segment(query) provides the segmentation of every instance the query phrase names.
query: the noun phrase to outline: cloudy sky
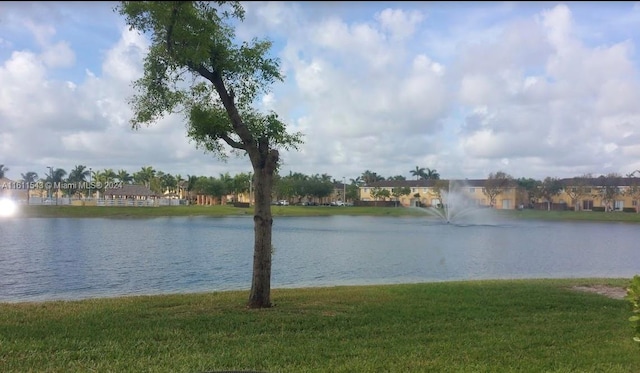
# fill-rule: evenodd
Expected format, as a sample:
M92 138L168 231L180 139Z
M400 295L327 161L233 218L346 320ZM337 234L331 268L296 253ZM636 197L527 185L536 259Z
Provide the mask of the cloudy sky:
M640 46L640 5L630 2L274 2L247 2L245 22L237 29L238 38L266 37L275 42L272 51L280 60L287 78L262 100L264 107L276 110L293 131L302 131L305 143L298 151L283 153L280 173L328 174L337 180L354 178L369 170L386 177L398 175L409 177L416 166L438 170L442 178L483 178L499 170L517 177L570 177L586 174L629 173L640 168L640 60L636 51ZM152 126L132 131L127 98L133 94L131 82L140 76L148 41L128 29L111 2L0 2L0 163L8 167L7 177L16 179L29 170L44 176L48 166L69 170L80 164L95 169L124 169L132 173L147 165L171 174L216 176L227 172L232 175L251 170L248 158L232 156L226 163L198 149L187 138L182 116L171 116Z

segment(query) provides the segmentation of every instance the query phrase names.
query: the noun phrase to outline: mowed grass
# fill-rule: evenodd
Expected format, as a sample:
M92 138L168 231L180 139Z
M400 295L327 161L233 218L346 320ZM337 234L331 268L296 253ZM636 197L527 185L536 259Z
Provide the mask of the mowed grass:
M268 309L251 310L244 308L247 292L224 292L33 303L0 304L0 370L4 372L197 372L229 370L251 370L274 372L637 372L640 366L640 346L632 341L633 331L628 321L631 311L628 301L611 299L601 295L570 290L570 286L603 283L627 287L629 281L622 279L570 279L566 280L508 280L295 289L273 289L272 294L275 307Z
M201 206L197 205L187 206L179 206L143 207L108 207L86 206L20 206L17 217L79 217L124 218L147 218L171 216L210 216L215 217L245 215L251 216L254 208L240 208L227 205ZM425 209L400 207L342 207L320 206L271 206L273 216L323 216L338 215L361 216L392 216L403 217L407 216L424 217L429 216ZM581 221L622 222L640 223L640 214L636 213L616 212L570 211L544 211L527 209L522 211L514 210L492 210L497 218L518 219Z
M252 215L254 212L253 208L240 208L229 205L221 205L205 206L197 205L187 206L183 205L177 206L142 207L109 207L87 206L20 206L17 217L70 217L131 218L147 218L171 216L219 216ZM301 206L271 206L272 214L276 216L327 216L331 215L378 216L425 216L425 212L415 208L363 207Z

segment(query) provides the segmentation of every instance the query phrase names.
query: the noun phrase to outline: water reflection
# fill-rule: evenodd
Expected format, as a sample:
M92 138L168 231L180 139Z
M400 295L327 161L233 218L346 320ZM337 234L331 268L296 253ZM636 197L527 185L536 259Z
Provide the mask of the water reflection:
M333 217L275 218L273 240L275 249L272 286L277 287L314 286L505 278L575 277L630 277L640 272L640 251L634 246L640 237L638 225L613 223L569 222L495 222L483 225L440 224L427 218ZM253 237L253 220L249 217L208 218L204 217L173 217L150 219L4 219L0 227L0 301L66 299L123 295L246 289L250 286Z

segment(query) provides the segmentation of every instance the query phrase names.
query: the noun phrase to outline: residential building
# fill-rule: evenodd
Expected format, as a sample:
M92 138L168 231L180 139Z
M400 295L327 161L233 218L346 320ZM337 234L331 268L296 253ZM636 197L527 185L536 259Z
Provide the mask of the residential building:
M473 203L478 206L491 206L497 209L515 209L520 203L518 196L516 182L512 180L505 186L499 188L493 195L493 202L486 192L487 186L487 179L441 180L427 179L429 180L387 180L375 182L360 187L360 201L367 201L382 200L371 194L378 190L388 190L390 196L382 199L396 201L403 207L436 206L446 202L446 194L454 190L465 195L467 203ZM404 188L410 193L396 197L392 196L397 188Z
M638 206L640 199L640 178L632 177L609 177L601 176L594 178L583 178L579 177L560 179L562 186L562 190L556 195L552 196L550 202L540 198L538 201L542 203L548 202L548 209L594 210L617 211L633 211L638 212Z

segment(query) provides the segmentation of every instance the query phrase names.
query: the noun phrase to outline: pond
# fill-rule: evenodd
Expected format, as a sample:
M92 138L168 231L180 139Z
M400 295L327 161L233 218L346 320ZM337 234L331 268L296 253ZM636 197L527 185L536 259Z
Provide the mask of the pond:
M488 279L603 277L632 277L640 272L639 225L618 223L524 221L461 225L445 224L428 217L366 217L331 216L327 217L277 217L274 222L273 241L274 247L272 288L422 282ZM253 221L251 217L168 217L145 219L51 218L5 218L0 225L0 302L70 299L131 295L249 289L251 278L253 239Z

